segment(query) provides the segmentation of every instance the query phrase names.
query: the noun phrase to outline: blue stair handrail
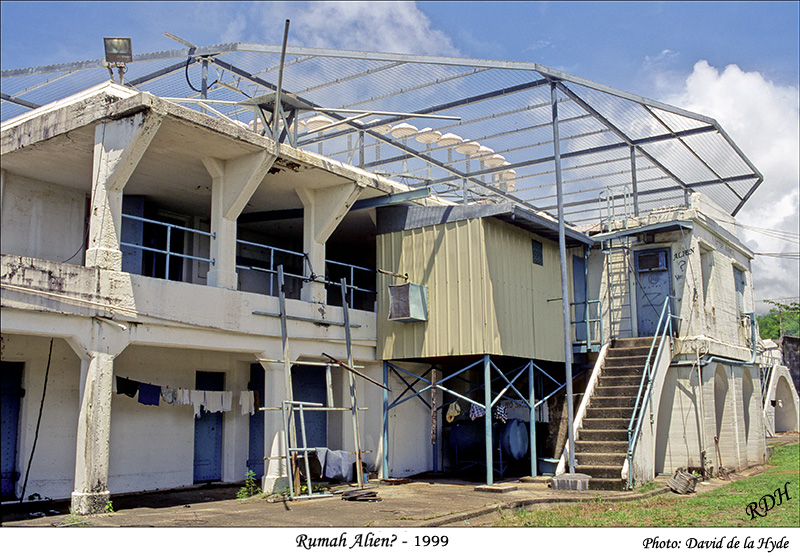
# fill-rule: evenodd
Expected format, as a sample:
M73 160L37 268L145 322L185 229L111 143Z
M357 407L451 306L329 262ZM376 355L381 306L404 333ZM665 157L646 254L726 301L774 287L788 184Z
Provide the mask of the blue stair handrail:
M643 401L651 396L653 381L653 352L656 348L656 343L658 342L655 361L660 361L667 338L671 342L673 331L672 323L673 319L671 304L672 296L666 296L654 336L650 347L631 419L628 428L628 449L627 453L628 467L628 489L633 488L633 460L644 415L645 408L649 405Z

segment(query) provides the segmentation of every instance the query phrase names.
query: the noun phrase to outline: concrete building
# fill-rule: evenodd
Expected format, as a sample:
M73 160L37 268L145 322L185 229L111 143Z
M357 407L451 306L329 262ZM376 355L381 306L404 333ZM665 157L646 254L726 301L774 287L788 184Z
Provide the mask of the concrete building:
M286 447L323 447L348 480L358 457L369 472L395 477L442 470L494 477L542 472L568 446L571 390L590 405L612 340L660 335L658 309L669 295L672 325L642 401L655 418L643 426L632 467L613 472L637 481L709 458L713 465L738 468L764 460L760 383L748 313L752 313L751 252L736 239L730 222L762 178L714 120L534 64L290 48L280 103L270 77L243 68L273 66L279 47L235 43L133 57L123 86L108 82L103 60L3 72L1 281L2 285L3 498L71 498L76 513L101 512L111 494L180 487L203 482L239 482L252 470L270 492L291 486ZM288 401L316 403L328 409L304 411L305 427L286 426L281 409ZM663 276L664 289L637 289L645 276ZM191 71L202 70L200 95L185 89ZM581 442L584 409L578 406L573 433ZM722 460L713 460L717 435ZM714 195L718 207L696 193ZM619 212L629 198L633 210Z

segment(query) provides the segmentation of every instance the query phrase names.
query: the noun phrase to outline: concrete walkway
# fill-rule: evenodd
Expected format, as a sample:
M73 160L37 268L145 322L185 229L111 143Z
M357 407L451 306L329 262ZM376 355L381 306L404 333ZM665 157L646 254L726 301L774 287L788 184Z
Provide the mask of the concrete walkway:
M245 500L235 499L238 486L201 487L178 491L112 497L115 513L83 518L63 513L56 514L46 508L37 509L43 516L34 518L29 513L13 515L4 507L3 527L72 527L76 526L109 527L296 527L429 527L488 526L499 520L502 511L523 507L546 507L553 504L595 500L600 496L605 502L640 499L660 494L675 496L666 485L668 477L659 477L656 481L656 488L648 492L572 491L555 491L550 489L546 478L541 477L529 482L524 480L497 483L493 489L457 480L417 480L402 484L384 484L374 481L368 485L367 490L376 491L380 501L350 501L343 499L342 492L354 489L338 490L331 497L271 502L258 496ZM712 490L730 482L718 478L698 485L697 492ZM733 476L731 480L760 473L767 466L755 466ZM781 439L796 442L796 437Z

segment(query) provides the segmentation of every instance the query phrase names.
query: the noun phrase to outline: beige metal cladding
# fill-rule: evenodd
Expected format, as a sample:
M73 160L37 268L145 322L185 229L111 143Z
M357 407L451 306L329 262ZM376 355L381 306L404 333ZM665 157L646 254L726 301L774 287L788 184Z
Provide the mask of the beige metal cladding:
M381 274L378 280L378 352L381 359L403 359L485 354L513 356L563 362L563 319L560 298L560 269L557 243L492 218L461 221L378 235L378 268L409 276L411 282L428 286L428 322L402 323L388 321L388 285L402 283L401 279ZM533 264L531 239L541 242L543 249L543 265Z

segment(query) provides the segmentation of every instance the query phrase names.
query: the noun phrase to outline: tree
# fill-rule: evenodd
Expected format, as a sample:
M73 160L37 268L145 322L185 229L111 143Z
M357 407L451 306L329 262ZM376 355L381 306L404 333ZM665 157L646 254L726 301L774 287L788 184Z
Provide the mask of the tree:
M782 303L770 300L764 300L774 307L765 315L757 316L761 339L779 339L781 335L796 336L800 336L800 302L795 301L787 303Z

